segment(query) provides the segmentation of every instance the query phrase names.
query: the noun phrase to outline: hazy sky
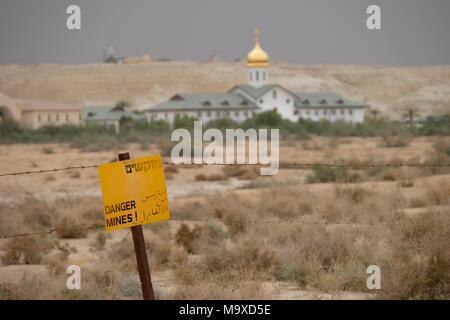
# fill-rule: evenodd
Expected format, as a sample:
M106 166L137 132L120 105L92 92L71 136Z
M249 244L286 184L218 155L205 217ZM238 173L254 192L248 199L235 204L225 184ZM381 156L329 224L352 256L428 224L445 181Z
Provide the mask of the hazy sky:
M325 63L387 64L400 65L450 64L450 0L240 0L0 0L0 63L83 63L101 61L101 47L108 44L114 46L117 56L135 56L147 53L151 56L181 60L206 61L215 49L219 52L220 60L231 61L237 58L244 58L253 46L253 29L257 26L261 31L261 44L272 60L285 61L304 64ZM369 31L366 26L366 9L369 4L378 4L381 8L382 31ZM66 7L71 4L80 5L82 30L72 31L66 29Z

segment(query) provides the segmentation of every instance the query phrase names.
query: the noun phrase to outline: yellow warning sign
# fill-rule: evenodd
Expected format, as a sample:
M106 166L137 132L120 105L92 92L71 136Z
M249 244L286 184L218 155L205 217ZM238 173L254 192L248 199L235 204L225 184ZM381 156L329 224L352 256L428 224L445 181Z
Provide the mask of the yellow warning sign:
M100 165L98 167L103 199L105 218L106 231L115 230L167 219L170 219L168 200L164 172L161 157L159 154Z

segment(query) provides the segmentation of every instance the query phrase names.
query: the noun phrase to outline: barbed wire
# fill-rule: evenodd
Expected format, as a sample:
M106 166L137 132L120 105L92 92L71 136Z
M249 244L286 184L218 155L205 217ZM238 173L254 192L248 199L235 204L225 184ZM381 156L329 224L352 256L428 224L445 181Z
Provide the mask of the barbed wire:
M56 234L58 230L54 228L53 228L46 231L34 232L17 234L7 235L0 235L0 239L4 239L21 237L39 235L49 235ZM83 231L96 229L106 227L103 225L94 225L89 227L83 228L78 228L73 231Z
M367 226L380 225L387 225L384 223L375 223L371 224L369 223L361 224L349 222L337 223L332 223L325 221L306 221L284 220L248 220L232 219L224 221L220 219L214 219L196 219L192 220L188 219L184 220L176 219L171 219L164 221L167 222L190 223L208 223L212 222L217 223L217 222L228 223L246 223L255 224L259 223L263 224L270 223L287 223L291 224L295 222L303 224L314 224L337 225ZM53 228L46 231L34 232L17 234L5 235L0 235L0 239L5 239L21 237L29 236L48 235L57 235L58 229ZM101 228L105 228L105 225L94 225L89 227L81 228L74 229L73 231L81 231L92 230ZM128 236L129 232L123 237L122 241Z
M278 164L280 169L288 169L292 167L304 167L306 168L314 166L323 166L339 168L353 168L357 169L367 167L367 168L386 167L450 167L450 163L337 163L333 164L329 163L314 163L282 162ZM0 177L33 174L38 174L56 172L71 170L79 170L92 168L96 168L100 165L85 165L81 166L73 166L58 168L34 170L0 173ZM268 164L251 163L237 164L194 164L178 164L171 162L163 162L162 165L174 165L182 167L193 167L216 166L259 166L263 167Z
M228 219L226 220L217 218L199 219L181 219L172 219L164 220L164 222L173 222L185 224L188 223L216 223L220 222L226 224L232 223L249 224L293 224L314 225L337 226L367 227L380 226L387 226L389 223L379 222L360 223L356 222L340 222L318 221L304 221L291 219L275 220L264 220L254 219L250 220L246 219ZM0 239L5 239L29 236L46 235L57 235L59 229L53 228L46 231L35 232L6 235L0 235ZM105 228L105 225L101 224L97 224L88 227L75 229L72 231L84 231ZM130 232L129 230L120 242L123 242ZM445 225L450 227L450 224Z

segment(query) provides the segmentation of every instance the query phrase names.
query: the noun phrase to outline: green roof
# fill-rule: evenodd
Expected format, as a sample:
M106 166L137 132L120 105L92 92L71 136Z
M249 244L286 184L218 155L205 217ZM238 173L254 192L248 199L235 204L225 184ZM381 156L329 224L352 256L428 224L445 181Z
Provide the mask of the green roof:
M88 106L83 108L83 113L82 111L83 120L88 121L114 121L119 120L123 117L128 117L134 120L138 120L145 119L145 116L131 112L126 111L120 108L117 108L113 106Z
M339 107L365 107L365 105L361 103L346 99L337 94L333 92L299 92L295 94L297 98L295 102L295 106L299 108L307 108L312 107L316 108Z
M181 94L177 94L167 101L157 104L143 111L176 111L199 110L206 110L249 109L251 110L260 108L255 104L241 95L236 93L185 93Z
M237 85L232 88L229 92L231 92L237 89L241 89L255 99L259 98L262 95L273 88L277 86L276 84L267 84L259 87L255 87L251 85L246 84L244 85Z

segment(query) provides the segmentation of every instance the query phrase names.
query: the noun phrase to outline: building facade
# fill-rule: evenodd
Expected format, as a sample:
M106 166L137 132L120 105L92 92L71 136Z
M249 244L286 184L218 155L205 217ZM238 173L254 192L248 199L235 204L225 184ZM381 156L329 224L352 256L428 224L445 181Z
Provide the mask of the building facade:
M226 93L189 93L177 94L165 102L153 106L144 110L147 121L164 120L172 124L176 115L195 117L205 122L221 118L228 118L238 121L243 121L258 112L273 110L280 114L283 118L296 122L300 118L308 119L314 121L324 120L333 121L341 121L357 123L364 122L366 106L361 103L344 98L333 92L292 92L280 85L269 83L269 57L260 46L259 33L256 29L255 47L247 56L248 78L248 84L235 86Z

